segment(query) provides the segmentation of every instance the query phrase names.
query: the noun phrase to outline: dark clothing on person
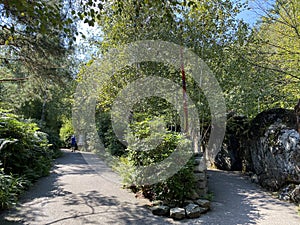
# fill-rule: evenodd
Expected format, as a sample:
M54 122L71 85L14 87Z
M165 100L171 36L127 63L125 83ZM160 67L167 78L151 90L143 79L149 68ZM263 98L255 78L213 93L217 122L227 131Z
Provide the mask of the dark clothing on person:
M77 146L76 139L74 135L72 135L71 140L71 146L72 152L75 151L75 150Z

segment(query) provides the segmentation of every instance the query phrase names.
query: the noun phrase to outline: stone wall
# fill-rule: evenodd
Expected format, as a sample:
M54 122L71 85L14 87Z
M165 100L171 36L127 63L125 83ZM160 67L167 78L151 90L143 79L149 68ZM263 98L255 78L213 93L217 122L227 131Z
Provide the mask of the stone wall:
M161 216L166 216L174 219L175 220L180 220L186 218L190 218L190 219L199 217L203 214L209 211L211 207L210 201L203 198L207 195L208 189L208 185L207 174L205 158L202 154L195 154L194 159L194 171L196 186L194 193L191 194L180 207L166 205L161 201L154 202L151 208L153 214Z
M190 198L193 199L197 199L206 195L208 191L208 187L207 172L205 159L203 155L201 154L197 154L193 157L195 158L194 169L194 173L196 185L195 184L196 188L195 191Z

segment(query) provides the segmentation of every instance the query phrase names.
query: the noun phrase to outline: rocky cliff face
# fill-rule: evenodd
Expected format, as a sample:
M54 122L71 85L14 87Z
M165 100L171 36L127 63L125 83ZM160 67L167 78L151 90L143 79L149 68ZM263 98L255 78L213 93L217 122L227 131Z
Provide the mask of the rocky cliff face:
M299 134L296 130L287 128L280 120L268 127L264 135L257 140L251 145L252 149L251 155L252 159L254 172L258 175L259 182L265 187L272 190L277 190L281 187L288 182L296 183L300 183L300 141Z
M245 136L245 132L247 131L249 125L248 120L245 116L241 115L228 115L227 120L226 133L224 139L221 149L216 156L214 160L214 164L218 169L232 171L239 171L243 170L245 160L243 159L247 158L246 153L243 147L244 143Z
M270 190L277 190L289 183L300 183L300 138L299 133L295 130L296 120L295 115L292 110L280 109L273 109L261 113L252 121L249 132L248 147L248 151L251 156L251 163L253 171L256 175L260 184Z
M249 123L246 117L234 116L228 118L227 129L226 135L221 149L215 159L215 164L217 168L224 170L241 170L250 172L254 174L253 180L269 190L276 191L283 190L279 197L286 200L291 200L295 202L300 202L300 136L296 128L296 115L293 110L277 108L265 111L259 114Z

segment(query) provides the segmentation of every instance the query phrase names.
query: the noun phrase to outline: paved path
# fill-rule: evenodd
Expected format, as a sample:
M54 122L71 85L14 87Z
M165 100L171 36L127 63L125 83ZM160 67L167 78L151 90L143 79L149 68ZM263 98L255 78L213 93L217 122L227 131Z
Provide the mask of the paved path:
M20 205L17 210L13 210L0 214L0 225L51 225L104 225L108 224L137 225L153 225L176 224L235 225L241 224L280 225L300 225L300 218L297 214L295 206L274 199L262 191L256 186L238 174L218 171L209 171L209 177L210 190L213 191L215 196L212 204L213 208L210 212L197 219L189 220L177 221L167 218L153 216L145 206L147 202L146 200L136 199L133 194L121 188L120 183L120 178L103 164L96 156L90 153L71 153L67 151L64 156L57 160L51 175L40 180L23 197Z

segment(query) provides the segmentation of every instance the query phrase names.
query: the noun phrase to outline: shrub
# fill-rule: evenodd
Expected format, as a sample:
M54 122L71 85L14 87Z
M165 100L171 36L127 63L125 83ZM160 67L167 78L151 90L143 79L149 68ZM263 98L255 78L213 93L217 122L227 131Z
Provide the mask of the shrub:
M144 121L136 122L131 125L131 132L128 133L126 138L128 142L127 153L128 162L127 165L140 166L146 166L157 163L162 161L171 155L179 144L191 143L181 134L163 129L164 125L162 118L153 118L155 119L146 118ZM157 199L177 205L182 205L184 201L195 188L194 169L194 164L193 159L190 159L186 165L182 168L173 176L161 182L151 185L146 185L139 187L133 187L141 190L145 196L150 198L152 200ZM131 183L135 183L135 176L131 176L123 171L122 175L128 181L130 177L133 180L127 184L131 186ZM160 140L160 143L153 149L150 148ZM144 141L138 141L141 137ZM133 171L128 169L127 171Z
M61 156L62 156L63 152L60 149L62 145L63 145L61 140L60 139L58 132L46 127L42 127L41 130L42 132L46 134L46 139L48 140L49 146L48 144L50 151L51 149L52 157L53 158L57 158Z
M4 172L2 168L0 171L0 209L10 208L11 207L15 205L17 201L19 195L26 186L28 186L28 181L22 177L18 177L4 174Z
M96 124L98 132L99 137L104 145L104 146L109 153L114 156L122 156L125 152L125 146L119 141L114 132L111 121L111 117L110 113L106 112L98 112L96 116Z
M12 114L6 113L0 111L0 160L2 163L2 167L5 174L15 174L29 178L30 181L34 181L39 177L44 176L48 174L52 164L53 150L49 149L49 145L46 133L38 131L39 129L36 124Z
M48 175L52 164L52 160L56 153L54 149L49 148L50 145L47 138L50 136L43 132L39 131L39 127L34 123L28 120L25 120L18 116L0 110L0 209L6 208L12 206L16 201L19 194L35 180L42 176Z
M72 120L70 119L65 118L64 117L62 126L59 134L61 142L63 147L67 147L70 148L70 138L74 133L74 129L72 124Z

